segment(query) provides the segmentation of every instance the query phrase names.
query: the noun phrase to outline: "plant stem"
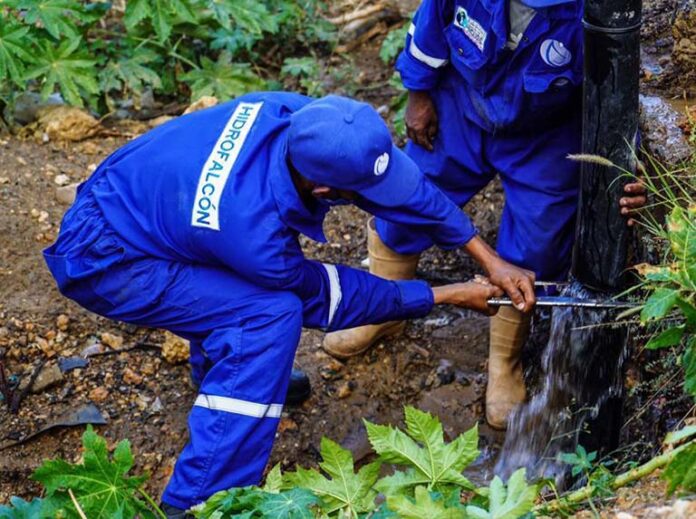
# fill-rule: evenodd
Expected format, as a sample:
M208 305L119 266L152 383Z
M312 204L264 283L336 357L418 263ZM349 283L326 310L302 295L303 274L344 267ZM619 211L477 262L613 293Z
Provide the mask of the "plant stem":
M677 454L692 444L696 443L695 439L667 452L653 458L641 466L634 468L618 476L611 482L610 487L612 490L616 490L647 476L659 468L663 467L671 462ZM578 504L592 497L596 491L596 487L592 484L589 484L563 497L559 498L553 500L535 507L535 512L542 512L546 513L553 512Z
M151 496L141 488L137 489L140 493L146 500L161 519L167 519L165 515L154 500L153 500Z
M68 492L71 499L81 519L87 519L87 518L80 506L71 489L69 488L68 487Z

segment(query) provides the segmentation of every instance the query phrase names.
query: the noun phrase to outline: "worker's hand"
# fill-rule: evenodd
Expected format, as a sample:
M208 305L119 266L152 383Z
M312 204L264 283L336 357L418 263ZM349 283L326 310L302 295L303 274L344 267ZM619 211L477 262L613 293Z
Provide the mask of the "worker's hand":
M531 311L536 302L535 292L534 288L535 278L534 272L515 266L499 257L498 256L486 265L490 282L504 290L510 298L517 309L525 313Z
M488 299L502 296L504 293L500 288L490 283L484 283L480 281L471 281L469 282L452 284L433 288L434 300L435 304L452 304L457 306L467 308L488 315L493 315L498 311L497 307L492 307L487 304Z
M407 105L405 115L405 122L407 130L407 136L415 143L431 151L433 150L433 142L438 130L438 119L435 107L429 94L425 91L409 91Z
M622 197L619 201L621 208L621 214L629 217L627 222L628 226L633 226L636 222L631 216L636 214L636 210L640 209L647 204L646 188L641 178L646 172L644 164L638 160L637 171L638 177L636 182L625 184L624 191L627 196Z

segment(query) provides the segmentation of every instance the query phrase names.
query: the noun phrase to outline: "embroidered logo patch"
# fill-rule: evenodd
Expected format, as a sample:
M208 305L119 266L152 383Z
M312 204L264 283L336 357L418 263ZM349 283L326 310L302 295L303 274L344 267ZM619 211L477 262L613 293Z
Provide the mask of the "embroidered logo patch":
M463 31L464 34L476 45L479 50L483 51L487 36L487 32L483 28L480 23L471 17L469 15L466 9L462 7L458 7L455 14L454 25Z
M552 39L548 39L543 41L540 47L540 54L543 60L547 65L555 67L561 67L570 63L573 54L566 48L562 42Z

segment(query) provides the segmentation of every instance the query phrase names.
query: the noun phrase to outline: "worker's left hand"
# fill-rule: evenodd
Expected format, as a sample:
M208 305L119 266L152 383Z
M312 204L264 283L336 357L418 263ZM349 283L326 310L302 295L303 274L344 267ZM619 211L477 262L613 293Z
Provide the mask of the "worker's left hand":
M630 183L625 186L624 191L629 196L625 196L620 199L619 203L621 207L621 214L625 216L629 216L627 223L630 227L635 224L635 220L630 216L635 214L637 210L645 206L647 202L646 189L642 181L637 181L639 182Z
M625 216L629 216L627 223L630 227L634 225L635 221L631 216L635 214L637 210L645 206L647 202L646 191L646 187L639 176L636 181L625 185L624 191L627 196L622 197L619 201L619 204L621 208L621 214ZM637 173L642 176L646 173L645 167L642 162L639 161L637 167Z

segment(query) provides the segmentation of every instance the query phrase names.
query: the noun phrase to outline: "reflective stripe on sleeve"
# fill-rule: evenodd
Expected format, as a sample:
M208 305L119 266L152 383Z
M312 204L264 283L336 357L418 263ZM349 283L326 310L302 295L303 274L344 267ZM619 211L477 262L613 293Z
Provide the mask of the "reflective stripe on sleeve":
M211 395L199 394L193 406L195 406L258 418L280 418L283 408L283 404L262 404L233 398Z
M416 28L414 24L411 24L408 32L411 37L409 48L409 53L415 58L425 64L433 68L439 68L447 64L448 60L446 59L442 59L430 56L425 53L416 45L414 36Z
M330 303L328 320L327 325L327 329L331 326L336 311L342 299L342 291L338 272L335 266L330 264L323 264L323 265L327 272L330 285Z

